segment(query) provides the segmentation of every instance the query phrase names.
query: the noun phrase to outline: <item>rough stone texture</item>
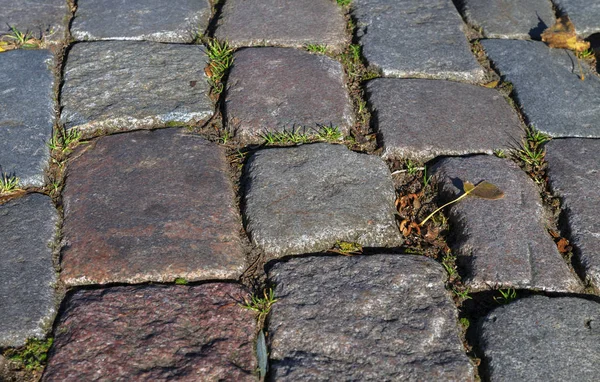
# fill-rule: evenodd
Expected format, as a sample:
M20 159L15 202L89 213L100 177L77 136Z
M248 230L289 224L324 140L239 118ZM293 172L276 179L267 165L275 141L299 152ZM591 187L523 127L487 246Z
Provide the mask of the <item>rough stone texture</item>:
M77 127L83 130L101 130L110 131L128 130L144 127L161 127L173 122L194 124L206 119L213 114L213 105L208 95L209 87L203 70L206 57L204 48L196 45L163 44L152 42L136 42L115 41L109 42L77 43L68 53L61 96L63 108L61 119L68 128Z
M486 1L476 0L465 0L463 6L463 11L467 22L476 27L481 28L485 37L490 38L519 39L541 39L541 34L547 27L552 26L555 22L555 15L552 8L552 3L548 0L529 0L525 1L513 0L490 0Z
M298 131L310 134L318 131L319 125L336 126L346 134L353 121L353 115L351 103L345 87L341 64L325 56L312 54L294 49L278 48L252 48L241 50L235 53L235 61L228 80L225 108L229 123L243 139L262 142L261 135L268 131Z
M567 13L574 24L575 25L577 34L584 37L587 37L592 34L600 32L600 3L595 0L553 0L559 10L564 13Z
M376 157L352 152L343 145L313 144L289 148L277 148L258 151L250 159L246 167L246 178L245 213L248 231L253 241L272 257L321 251L331 248L337 241L355 242L367 247L387 247L400 245L402 241L394 217L395 192L388 168L382 160Z
M42 381L82 381L101 380L124 381L222 381L255 381L254 371L256 367L253 342L256 324L254 314L240 307L237 302L244 294L239 286L232 284L205 284L196 286L132 286L93 290L81 290L74 293L69 299L56 331L55 341L44 376Z
M382 137L384 150L383 156L387 158L404 157L426 161L440 155L461 155L473 153L483 153L492 154L495 149L506 149L515 141L519 141L522 134L519 119L500 93L495 90L472 85L439 80L405 79L393 79L383 78L370 81L366 86L372 110L372 121Z
M533 296L516 301L509 305L497 308L482 320L480 342L490 381L597 381L600 374L600 304L579 298L550 298L543 296Z
M399 2L395 0L353 0L353 6L358 28L357 35L363 48L362 52L369 64L381 70L385 76L420 77L463 80L476 82L483 78L484 72L471 53L469 44L463 32L464 24L451 0L410 0Z
M173 281L176 277L190 280L238 278L244 268L244 258L239 235L241 225L228 172L228 164L222 149L198 136L189 134L178 128L152 131L141 131L104 137L97 140L84 153L69 164L64 193L64 235L68 245L63 249L61 279L69 285L118 282Z
M547 151L546 158L548 162L549 182L553 191L561 197L562 205L567 217L570 234L570 238L577 248L577 254L586 270L586 274L590 277L596 286L600 288L600 222L598 218L600 214L599 194L600 182L600 140L578 139L563 139L551 141L546 147Z
M468 197L450 207L449 216L455 237L451 244L452 249L458 257L459 269L465 274L464 281L475 291L498 287L509 287L574 292L582 290L581 282L569 269L546 230L546 219L539 194L532 181L515 163L509 160L485 156L477 156L466 158L444 158L433 166L432 173L437 175L443 202L452 200L462 193L462 181L469 181L475 184L485 180L498 186L505 194L504 198L497 200L486 200L473 197Z
M2 71L0 78L0 172L18 176L21 186L42 186L44 182L44 170L48 164L50 154L46 143L52 136L52 129L54 121L54 111L53 90L54 78L50 69L54 57L46 50L16 50L0 54L0 67Z
M0 262L0 320L0 347L23 346L28 337L42 338L51 327L56 312L54 286L56 275L53 265L51 244L54 239L58 215L49 197L39 194L32 194L0 205L0 240L2 247Z
M162 42L191 43L200 34L204 34L208 25L211 9L208 0L173 0L166 2L158 0L106 0L102 1L92 0L78 0L77 5L77 10L74 16L71 27L71 35L78 40L146 40Z
M331 0L231 0L224 3L221 19L214 35L219 39L226 40L233 46L241 46L270 45L300 48L307 44L324 44L331 50L335 52L341 52L349 39L345 32L346 24L341 7Z
M514 84L514 93L527 118L538 130L556 137L600 137L600 77L591 73L585 68L585 82L578 77L580 73L575 56L569 51L561 49L551 49L541 42L500 40L483 40L482 44L490 59L506 80Z
M446 274L438 263L424 256L387 255L294 258L287 262L275 264L268 274L276 285L275 292L278 300L272 309L269 322L269 334L271 353L271 374L274 380L283 381L314 380L371 380L376 381L423 380L442 380L473 381L473 367L466 356L458 334L456 309L444 287Z
M66 0L24 0L18 1L0 0L0 34L9 33L12 26L24 33L29 32L46 43L57 43L65 40L66 25L69 17L69 12Z

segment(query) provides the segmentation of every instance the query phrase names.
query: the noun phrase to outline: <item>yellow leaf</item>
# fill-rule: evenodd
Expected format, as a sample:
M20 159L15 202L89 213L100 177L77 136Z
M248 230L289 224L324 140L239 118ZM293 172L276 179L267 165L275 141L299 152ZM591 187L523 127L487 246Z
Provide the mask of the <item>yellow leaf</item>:
M552 26L546 29L541 35L543 42L547 43L549 47L556 48L569 49L578 52L584 51L590 48L590 43L578 37L577 37L574 25L567 16L562 16L556 20L556 23Z

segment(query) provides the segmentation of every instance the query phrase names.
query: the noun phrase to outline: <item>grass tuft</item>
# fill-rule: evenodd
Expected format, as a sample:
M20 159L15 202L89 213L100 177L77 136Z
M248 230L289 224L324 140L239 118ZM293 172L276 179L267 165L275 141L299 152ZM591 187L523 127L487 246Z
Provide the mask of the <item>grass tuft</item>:
M209 79L209 82L215 94L220 94L224 88L222 81L226 73L233 64L234 59L233 54L234 49L229 47L228 41L221 42L216 39L208 40L207 49L207 53L209 61L207 67L205 68L205 72Z
M31 32L27 32L23 33L14 26L10 26L11 31L7 34L0 36L0 52L10 50L22 48L25 49L36 49L40 48L42 44L41 40L35 38Z
M19 190L19 178L13 175L10 175L6 173L2 173L2 174L0 178L0 194L10 193Z
M249 298L246 298L242 304L240 304L241 307L258 313L259 317L259 321L263 318L269 313L272 306L277 300L274 295L274 292L272 288L268 289L263 289L263 297L253 295Z
M322 44L307 44L306 46L305 44L305 49L309 52L319 54L326 54L327 52L327 46Z

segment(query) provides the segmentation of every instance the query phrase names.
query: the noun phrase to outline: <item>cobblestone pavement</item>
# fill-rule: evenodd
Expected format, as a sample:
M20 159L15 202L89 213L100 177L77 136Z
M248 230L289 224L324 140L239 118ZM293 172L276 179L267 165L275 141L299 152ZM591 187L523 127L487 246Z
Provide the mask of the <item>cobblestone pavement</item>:
M600 379L600 49L600 7L597 0L194 0L80 0L0 1L0 381L560 381L596 381ZM540 41L541 33L566 13L591 48L583 53L553 48Z

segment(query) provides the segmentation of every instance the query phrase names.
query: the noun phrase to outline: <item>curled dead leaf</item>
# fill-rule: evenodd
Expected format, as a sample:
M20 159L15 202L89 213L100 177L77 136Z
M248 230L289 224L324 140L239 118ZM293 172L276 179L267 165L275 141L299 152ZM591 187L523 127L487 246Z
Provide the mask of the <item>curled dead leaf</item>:
M569 17L565 15L557 19L555 24L545 30L541 35L543 42L547 43L549 47L556 48L569 49L578 52L584 51L590 48L590 42L585 41L576 35L576 31L574 26Z
M560 238L557 242L556 244L558 249L560 253L567 253L571 251L572 249L573 248L569 245L569 241L565 238Z

